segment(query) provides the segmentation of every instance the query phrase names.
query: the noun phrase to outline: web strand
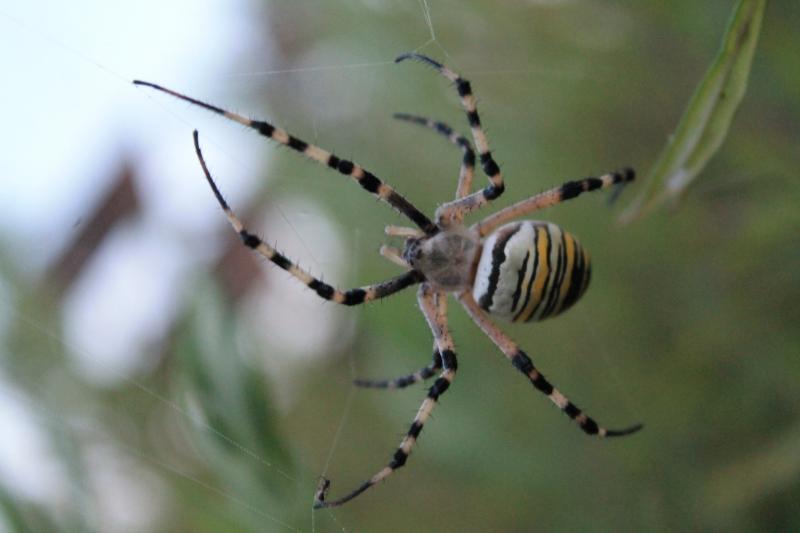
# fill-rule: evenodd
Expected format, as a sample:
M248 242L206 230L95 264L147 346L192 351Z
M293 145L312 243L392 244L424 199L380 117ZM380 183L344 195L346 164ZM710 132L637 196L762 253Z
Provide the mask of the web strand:
M308 67L303 67L287 69L280 69L260 71L232 74L226 77L230 79L257 77L263 77L281 74L313 73L329 71L344 70L349 70L390 66L394 65L394 61L383 61L379 62L372 62L337 65L328 65Z
M584 330L587 331L591 342L589 344L595 351L599 352L602 359L611 377L611 381L615 384L614 394L620 394L626 409L630 414L637 415L635 406L638 405L631 392L629 382L624 380L620 374L618 363L611 357L606 342L598 333L596 321L591 320L589 316L585 311L581 310L578 314L581 318ZM638 415L632 418L641 419Z

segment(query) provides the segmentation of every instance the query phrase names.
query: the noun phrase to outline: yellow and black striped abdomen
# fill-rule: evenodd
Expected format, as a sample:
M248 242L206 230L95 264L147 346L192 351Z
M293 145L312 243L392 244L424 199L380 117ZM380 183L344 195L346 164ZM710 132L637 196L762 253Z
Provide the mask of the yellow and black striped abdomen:
M585 291L589 283L591 272L589 257L580 244L572 235L552 223L537 221L523 221L504 225L486 238L477 269L473 289L473 296L482 308L493 315L516 321L538 321L558 314L573 305Z

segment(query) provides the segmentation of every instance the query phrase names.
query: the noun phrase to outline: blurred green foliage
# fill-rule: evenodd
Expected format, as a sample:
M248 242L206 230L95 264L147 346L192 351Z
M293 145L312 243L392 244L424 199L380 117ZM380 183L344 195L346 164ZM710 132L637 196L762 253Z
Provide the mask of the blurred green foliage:
M674 200L685 193L687 188L702 171L724 141L735 112L745 94L753 58L760 31L766 0L740 0L734 11L724 36L720 52L703 78L688 105L676 129L654 166L645 177L643 189L637 199L619 219L629 222L667 200Z
M346 507L314 515L316 531L659 531L692 530L787 531L800 529L800 400L796 383L800 368L800 265L799 98L800 13L794 2L772 2L765 14L748 90L724 144L680 207L618 229L602 195L583 197L540 214L566 227L591 251L595 267L591 290L574 310L556 320L530 325L503 325L555 384L599 421L611 427L642 421L646 429L633 437L611 441L588 439L522 379L454 303L450 315L460 357L460 373L426 428L408 466ZM104 440L141 451L142 465L168 487L171 502L162 528L175 531L287 530L278 521L308 532L313 490L327 460L336 428L347 405L343 431L328 468L335 495L360 482L385 464L423 396L423 388L398 392L358 391L349 405L351 362L363 377L399 375L423 366L429 360L430 336L410 290L387 301L349 310L359 323L354 344L306 368L292 386L300 399L283 412L275 406L269 378L244 361L253 356L236 325L239 311L227 305L200 274L167 355L157 372L114 390L92 390L68 372L36 399L64 422L72 413L92 420ZM567 180L628 165L644 171L653 164L716 50L734 2L429 2L436 40L422 48L471 79L495 155L502 166L508 187L497 208ZM391 122L391 111L411 112L446 121L468 131L453 88L419 64L314 70L249 79L246 84L223 84L230 106L271 118L298 136L355 159L394 185L428 213L454 193L460 153L430 133ZM420 3L336 2L275 2L261 8L265 31L279 37L289 67L381 63L430 39ZM402 220L342 178L281 149L263 174L277 177L261 193L270 206L299 193L325 207L346 237L353 273L335 282L351 287L395 274L398 269L373 253L384 240L382 227ZM62 348L22 321L6 346L20 386L36 395L42 369L64 366ZM74 530L80 522L29 509L5 489L0 495L0 512L19 530ZM39 295L17 305L44 328L59 331L47 298ZM271 240L270 228L257 228Z

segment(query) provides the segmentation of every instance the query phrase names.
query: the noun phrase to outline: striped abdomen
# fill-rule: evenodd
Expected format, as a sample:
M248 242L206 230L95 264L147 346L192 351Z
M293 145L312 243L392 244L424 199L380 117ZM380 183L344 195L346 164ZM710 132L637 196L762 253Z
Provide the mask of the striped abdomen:
M570 307L585 291L589 283L591 271L589 256L573 236L552 223L536 221L523 221L504 225L485 239L473 286L473 296L482 308L492 314L514 321L535 321L554 316Z

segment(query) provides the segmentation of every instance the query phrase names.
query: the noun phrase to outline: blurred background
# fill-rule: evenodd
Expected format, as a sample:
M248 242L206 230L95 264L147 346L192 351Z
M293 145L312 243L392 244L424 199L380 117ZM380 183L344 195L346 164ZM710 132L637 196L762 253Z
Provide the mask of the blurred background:
M636 184L610 208L604 193L583 197L539 214L575 233L594 257L593 287L573 311L543 324L502 326L566 394L609 428L644 421L644 432L611 442L589 439L523 380L455 304L449 312L461 362L457 381L437 408L406 468L342 509L311 512L318 475L331 477L334 498L385 466L425 394L422 387L396 391L355 390L351 379L400 376L428 364L431 340L412 291L360 308L340 308L323 302L280 270L242 249L204 182L191 145L191 130L198 127L208 163L231 204L255 230L323 279L344 288L388 278L399 270L377 254L386 224L406 221L343 178L210 113L129 83L134 78L152 81L278 125L373 170L428 213L453 195L461 154L432 133L390 119L395 110L431 116L469 132L452 86L419 64L393 65L396 54L415 49L442 60L471 80L496 158L508 183L498 208L570 179L631 165L644 174L657 157L719 45L734 1L670 2L383 0L293 1L57 2L0 3L0 63L3 67L0 149L0 531L421 531L800 530L800 310L799 64L800 6L775 0L767 8L748 91L724 146L678 206L620 228L615 217L642 184Z

